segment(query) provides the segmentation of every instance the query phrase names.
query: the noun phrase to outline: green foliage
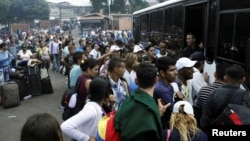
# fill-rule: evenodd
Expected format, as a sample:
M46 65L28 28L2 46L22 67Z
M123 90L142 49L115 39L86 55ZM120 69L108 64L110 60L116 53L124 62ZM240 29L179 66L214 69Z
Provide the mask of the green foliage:
M7 24L8 14L7 14L9 10L10 5L10 1L8 0L0 0L0 8L1 6L0 11L0 23Z
M111 5L112 11L112 12L117 13L125 13L125 8L126 0L114 0L112 6Z
M46 0L1 0L0 3L0 8L5 7L5 9L1 9L1 10L5 10L7 12L0 12L0 22L3 23L10 23L17 22L25 20L26 21L31 21L35 19L49 19L49 12L50 14L49 6Z
M100 10L105 9L105 6L108 5L108 0L90 0L91 3L93 7L93 11L91 12L96 13L100 13Z
M131 5L131 13L133 13L133 12L144 8L149 7L149 3L147 1L141 0L129 0L129 1Z

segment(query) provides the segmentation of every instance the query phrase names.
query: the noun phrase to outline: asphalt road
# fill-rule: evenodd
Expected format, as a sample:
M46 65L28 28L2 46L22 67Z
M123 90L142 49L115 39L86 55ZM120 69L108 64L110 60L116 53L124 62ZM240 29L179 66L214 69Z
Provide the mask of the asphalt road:
M64 82L67 82L66 76L61 75L57 72L52 72L50 69L50 75L54 91L54 93L52 94L45 94L29 98L29 99L21 101L19 106L6 109L4 109L1 105L0 108L0 134L1 138L0 140L9 141L19 141L20 139L20 135L22 127L28 117L36 113L41 113L46 112L51 114L57 118L60 124L62 121L61 115L63 110L60 107L60 103L61 97L64 92L67 88L67 84ZM66 136L64 134L64 141L69 141L70 139Z
M66 76L64 76L57 72L52 72L50 68L49 72L51 79L52 85L54 90L54 94L46 94L33 97L30 98L26 100L21 101L19 106L6 109L4 109L1 105L0 108L0 141L18 141L20 140L20 136L21 130L27 118L32 115L36 113L42 113L46 112L51 114L57 118L60 124L63 122L61 116L63 111L64 110L60 108L60 101L62 96L64 92L67 88L67 81ZM78 41L80 37L79 32L81 31L77 28L73 30L72 31L72 35L74 36L75 42L78 46ZM66 135L63 135L64 139L64 141L70 141L70 137L69 139ZM65 34L69 33L68 32L67 30Z

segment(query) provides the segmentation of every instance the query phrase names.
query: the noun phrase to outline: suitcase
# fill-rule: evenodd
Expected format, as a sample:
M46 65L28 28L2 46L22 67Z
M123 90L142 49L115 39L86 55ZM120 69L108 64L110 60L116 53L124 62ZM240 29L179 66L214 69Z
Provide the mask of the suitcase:
M19 96L20 100L23 100L23 98L29 95L27 89L27 80L24 78L20 79L11 79L11 80L16 82L18 84L19 92Z
M42 80L42 86L43 90L42 93L45 94L49 94L53 93L53 89L50 77L48 77Z
M22 99L26 96L28 96L27 85L27 78L26 74L27 74L24 69L18 70L18 69L14 72L10 72L10 79L11 81L15 81L18 85L19 89L19 99L22 100L24 100Z
M40 75L40 73L39 69L37 65L33 66L35 67L28 67L28 76L27 74L28 80L27 88L28 90L28 95L37 96L37 95L41 95L43 90L42 87L42 83Z
M7 108L11 107L18 106L20 102L19 95L18 84L14 81L11 81L4 83L1 87L2 102L3 108Z

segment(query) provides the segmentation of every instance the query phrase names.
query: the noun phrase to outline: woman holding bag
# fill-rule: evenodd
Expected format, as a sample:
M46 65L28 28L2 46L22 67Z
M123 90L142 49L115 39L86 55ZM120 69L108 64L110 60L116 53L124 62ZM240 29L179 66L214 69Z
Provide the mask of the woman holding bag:
M39 42L39 46L36 50L36 57L40 60L42 61L42 65L44 65L41 67L46 67L48 69L50 67L50 63L51 61L48 47L45 45L45 41L41 40Z

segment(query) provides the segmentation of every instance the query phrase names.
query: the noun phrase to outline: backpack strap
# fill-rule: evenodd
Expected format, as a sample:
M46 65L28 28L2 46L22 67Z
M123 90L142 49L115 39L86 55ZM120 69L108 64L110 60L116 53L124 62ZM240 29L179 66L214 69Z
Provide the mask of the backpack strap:
M130 94L129 86L126 80L127 79L125 79L122 77L120 77L120 78L122 82L125 87L127 96L131 95Z
M123 83L125 87L127 95L128 97L130 94L130 93L127 82L122 80Z
M75 87L74 87L77 93L79 93L79 88L81 85L84 79L82 79L82 76L79 76L76 82Z
M228 104L233 102L235 99L234 98L236 94L237 92L238 94L238 91L242 90L239 88L235 90L234 90L232 94L228 97L226 98L224 102L226 106L227 104L228 106Z
M248 92L240 88L236 89L238 90L235 90L233 94L225 100L227 100L227 103L228 104L235 103L236 104L240 104L241 105L245 99L247 102L248 99L247 94ZM230 101L228 101L228 100L230 97Z
M241 102L242 105L245 105L250 106L249 100L250 100L249 96L249 92L247 91L245 91L243 97L242 101Z

